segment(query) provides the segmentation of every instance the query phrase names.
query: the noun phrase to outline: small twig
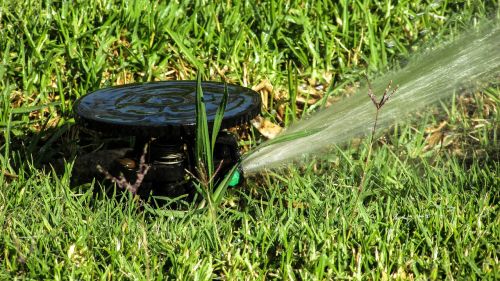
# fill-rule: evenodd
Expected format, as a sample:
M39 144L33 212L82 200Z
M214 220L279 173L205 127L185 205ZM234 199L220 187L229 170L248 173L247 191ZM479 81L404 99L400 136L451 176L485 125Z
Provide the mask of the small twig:
M126 179L121 175L117 177L115 177L112 175L105 169L100 165L98 164L96 167L100 173L104 174L105 178L112 181L112 182L117 184L118 186L125 189L128 183Z
M136 173L136 180L134 184L132 184L122 175L116 177L112 175L106 170L102 166L98 165L97 166L98 171L104 174L105 178L117 184L121 188L126 190L132 193L132 194L136 194L146 175L151 166L145 163L145 157L147 153L148 143L144 147L143 152L140 158L139 168Z
M136 174L136 181L132 186L133 193L135 194L142 183L148 171L149 171L150 165L146 164L145 161L145 157L147 153L147 149L148 145L146 144L143 149L143 152L140 158L139 169L137 173Z

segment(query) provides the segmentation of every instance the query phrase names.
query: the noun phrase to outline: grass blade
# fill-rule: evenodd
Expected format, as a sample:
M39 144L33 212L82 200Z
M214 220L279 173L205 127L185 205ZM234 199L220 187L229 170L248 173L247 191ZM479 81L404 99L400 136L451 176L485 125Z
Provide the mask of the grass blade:
M198 72L197 76L196 97L196 110L197 130L196 135L197 161L202 161L198 165L201 171L203 165L206 170L206 178L210 179L213 173L213 164L209 133L207 117L206 112L206 107L203 98L203 94L201 76L201 72Z
M217 110L213 124L211 139L211 150L213 153L215 145L215 144L219 130L220 130L221 123L223 119L227 103L228 97L227 83L224 83L224 92L221 101Z

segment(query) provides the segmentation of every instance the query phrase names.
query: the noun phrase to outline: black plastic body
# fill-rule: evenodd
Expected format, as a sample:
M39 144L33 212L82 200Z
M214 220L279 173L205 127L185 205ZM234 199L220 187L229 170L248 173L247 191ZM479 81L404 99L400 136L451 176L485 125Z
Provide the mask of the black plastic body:
M196 81L160 81L137 84L131 84L99 89L80 98L75 104L76 121L81 125L107 135L126 137L135 136L135 147L123 157L116 160L110 169L110 173L115 176L123 174L131 184L136 180L140 161L144 146L148 144L145 162L150 167L139 190L142 195L152 193L160 195L173 196L194 192L193 182L196 178L204 180L203 167L195 159L196 113ZM248 122L261 112L261 96L253 90L241 86L216 82L202 82L203 99L206 109L208 127L212 127L216 113L226 89L228 93L227 102L219 133L214 150L214 170L218 172L212 180L217 181L240 161L240 157L236 137L224 130Z
M156 195L173 197L185 194L194 194L195 190L193 184L193 180L201 180L204 176L203 167L195 159L195 144L193 140L188 139L186 140L182 139L177 142L165 142L160 139L148 142L148 148L145 158L145 164L150 167L138 192L143 196L147 196L151 194ZM212 181L218 182L233 166L238 164L240 160L240 155L236 138L234 135L225 131L220 131L214 147L214 166L216 173ZM123 174L132 184L137 178L137 174L139 171L140 159L143 153L143 148L146 143L139 141L135 149L131 151L124 157L116 160L111 170L111 174L118 175Z

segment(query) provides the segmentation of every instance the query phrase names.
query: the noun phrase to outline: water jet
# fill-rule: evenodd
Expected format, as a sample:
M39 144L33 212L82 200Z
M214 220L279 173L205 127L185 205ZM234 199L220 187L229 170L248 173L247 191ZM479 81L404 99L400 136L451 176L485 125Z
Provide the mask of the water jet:
M452 95L459 89L468 89L481 87L480 83L497 79L500 72L500 28L497 23L479 27L475 30L464 34L452 42L445 45L413 57L404 68L390 72L378 78L373 81L374 92L381 93L391 80L400 87L398 92L380 113L378 125L379 130L389 126L408 117L409 113L415 112ZM355 94L336 103L326 109L317 112L308 118L299 121L287 129L276 138L262 144L245 156L242 162L243 170L247 175L260 172L264 170L279 167L308 155L318 154L329 147L344 143L354 138L368 134L373 126L375 110L367 96L368 90L366 86L359 88Z

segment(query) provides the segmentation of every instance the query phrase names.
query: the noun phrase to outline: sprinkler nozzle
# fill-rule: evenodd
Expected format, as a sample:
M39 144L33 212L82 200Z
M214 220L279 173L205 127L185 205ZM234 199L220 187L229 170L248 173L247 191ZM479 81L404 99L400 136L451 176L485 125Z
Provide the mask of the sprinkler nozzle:
M243 170L241 164L242 163L237 163L238 166L235 171L234 171L232 176L228 185L230 187L235 187L239 185L243 182Z

